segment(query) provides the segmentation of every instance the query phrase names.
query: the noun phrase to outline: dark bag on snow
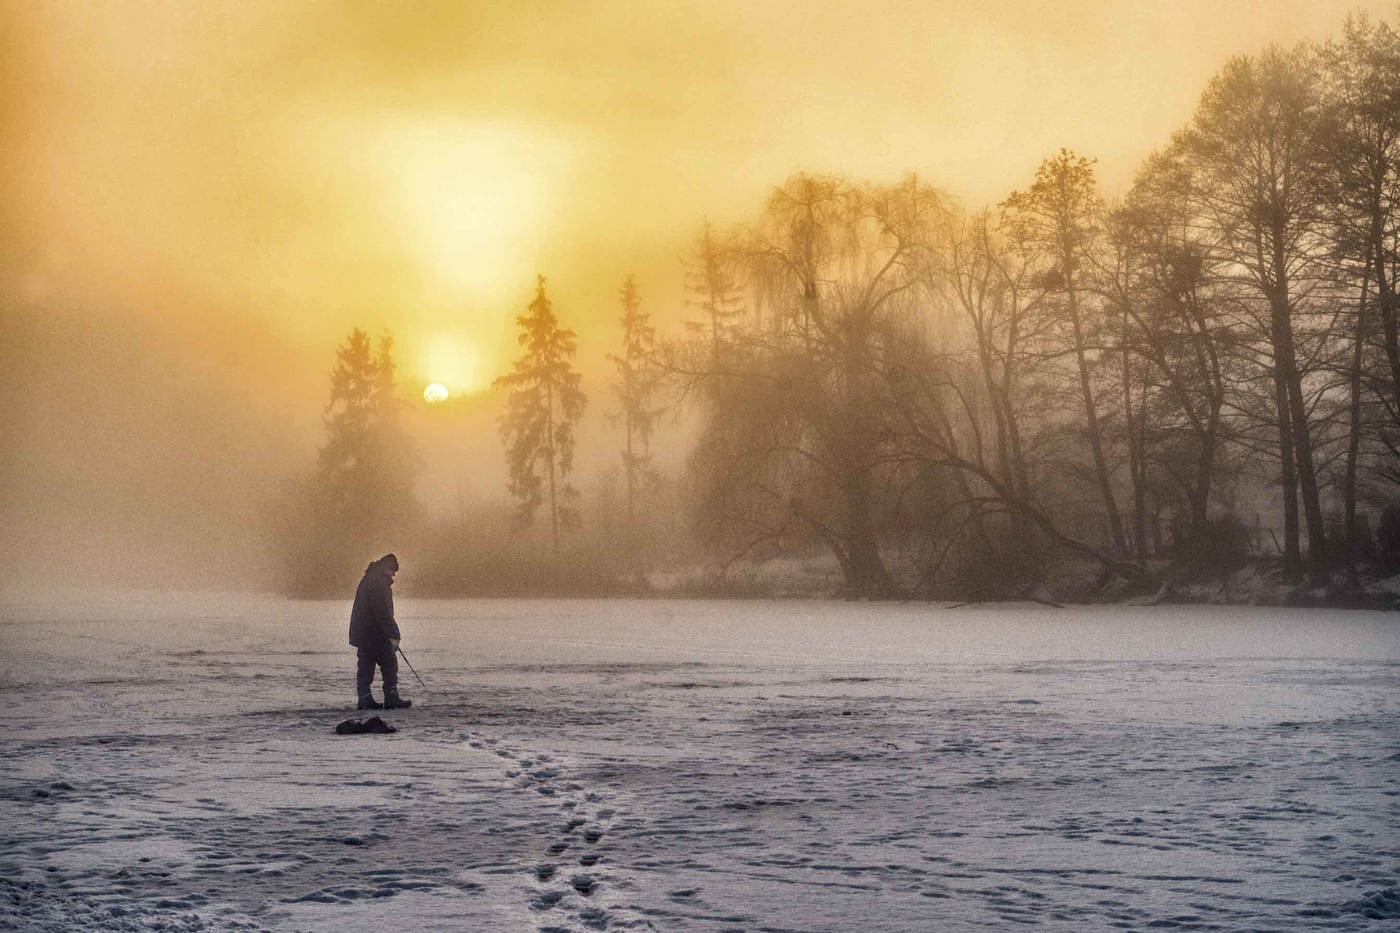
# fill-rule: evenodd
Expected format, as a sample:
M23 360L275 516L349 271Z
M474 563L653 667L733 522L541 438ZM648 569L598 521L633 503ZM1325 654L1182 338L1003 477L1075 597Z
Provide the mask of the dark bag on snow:
M378 715L365 720L346 720L335 726L335 732L340 735L370 733L379 734L385 734L397 732L396 728L384 721Z

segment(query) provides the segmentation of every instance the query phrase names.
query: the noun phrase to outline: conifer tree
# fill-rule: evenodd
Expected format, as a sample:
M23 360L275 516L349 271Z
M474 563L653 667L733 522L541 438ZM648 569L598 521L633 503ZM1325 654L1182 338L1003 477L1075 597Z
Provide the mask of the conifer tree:
M617 376L614 388L622 409L616 417L624 426L625 444L622 454L626 483L626 504L629 535L634 532L636 490L639 481L648 475L651 458L650 441L660 409L650 407L660 382L660 374L655 362L656 339L655 329L649 322L650 315L640 311L640 297L636 289L633 276L628 274L619 293L623 311L622 321L623 347L621 355L609 354L608 359L616 366Z
M580 388L581 376L571 365L576 352L575 332L560 327L545 290L545 276L539 275L536 295L524 315L517 318L524 353L513 365L513 371L496 379L493 386L510 390L500 430L506 446L509 474L509 492L521 500L520 518L528 524L547 495L553 551L558 554L561 529L578 524L577 491L568 480L573 468L574 429L586 406L586 397Z
M705 363L712 371L719 372L727 362L727 351L734 340L743 308L740 290L727 271L723 246L714 234L707 219L697 239L685 275L686 288L696 297L690 304L700 309L702 317L685 323L696 342L705 346Z
M287 526L280 531L290 547L294 591L309 595L340 584L344 569L369 550L385 545L419 517L419 506L412 490L417 463L413 448L398 421L392 336L384 334L376 347L367 333L356 327L337 351L330 377L330 396L322 415L328 438L318 453L316 468L298 501L288 503Z
M343 346L337 347L335 363L331 372L331 393L322 417L329 436L318 455L318 479L332 506L343 507L363 489L369 474L376 408L375 402L377 369L368 335L356 327Z
M368 334L356 328L338 350L331 376L331 394L323 416L329 436L318 457L318 479L335 511L349 527L370 530L399 525L416 514L417 507L411 492L416 463L412 445L399 422L392 335L383 334L374 349Z

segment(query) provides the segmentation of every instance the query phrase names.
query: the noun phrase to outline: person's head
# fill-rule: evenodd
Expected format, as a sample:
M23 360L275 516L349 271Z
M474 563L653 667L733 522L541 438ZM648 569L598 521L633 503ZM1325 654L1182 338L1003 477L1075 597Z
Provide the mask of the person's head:
M383 556L376 562L382 572L386 574L389 578L391 582L399 569L399 563L395 554L390 553Z

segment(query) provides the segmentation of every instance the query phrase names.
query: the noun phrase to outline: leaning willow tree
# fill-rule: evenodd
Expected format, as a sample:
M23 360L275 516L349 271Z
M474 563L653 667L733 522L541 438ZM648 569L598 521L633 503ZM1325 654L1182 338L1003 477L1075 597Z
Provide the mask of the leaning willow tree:
M895 590L878 545L896 513L891 474L899 469L886 362L917 322L915 297L927 288L931 254L947 230L948 212L944 196L912 177L894 185L856 184L839 177L798 174L773 191L756 222L733 233L723 253L730 270L752 298L752 310L732 328L724 365L698 372L706 407L701 435L691 463L703 536L734 557L804 543L826 547L840 564L847 594L879 596Z

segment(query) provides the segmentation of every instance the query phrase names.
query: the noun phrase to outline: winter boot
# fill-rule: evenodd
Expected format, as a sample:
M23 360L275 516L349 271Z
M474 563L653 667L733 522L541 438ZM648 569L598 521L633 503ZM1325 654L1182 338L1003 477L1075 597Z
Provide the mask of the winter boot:
M371 692L367 691L359 695L358 704L358 710L383 709L384 705L375 700Z
M391 710L393 709L408 708L412 706L412 699L402 698L399 694L396 688L386 688L383 708Z

